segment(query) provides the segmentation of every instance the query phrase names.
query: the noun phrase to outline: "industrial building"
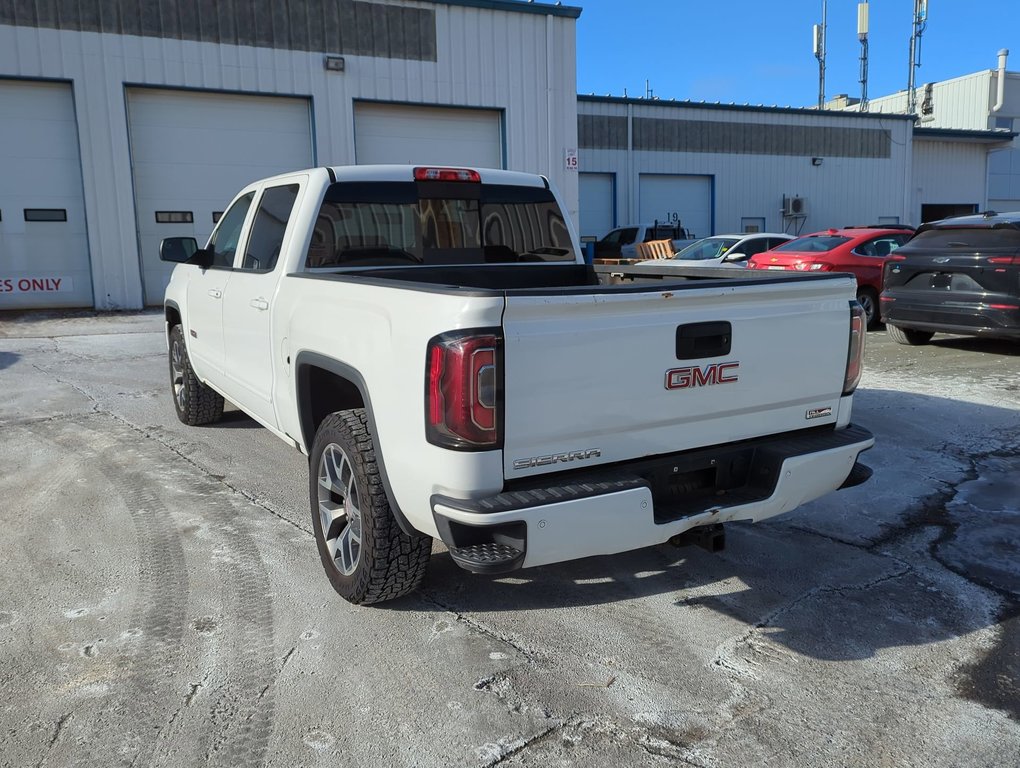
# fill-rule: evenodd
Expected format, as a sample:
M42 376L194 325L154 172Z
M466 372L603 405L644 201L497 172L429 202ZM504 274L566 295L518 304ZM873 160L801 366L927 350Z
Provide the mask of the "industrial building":
M170 269L157 258L162 237L193 235L203 241L236 191L254 179L309 166L381 162L474 165L544 173L562 190L572 215L577 214L577 179L565 157L576 157L575 8L507 0L447 0L440 2L316 0L294 4L168 0L157 4L122 1L71 4L33 1L0 4L0 274L0 309L47 307L136 308L161 302Z
M1001 141L984 153L979 145L966 146L966 135L977 136L1020 132L1020 73L1007 71L1008 49L998 52L998 67L943 81L926 84L918 88L915 97L919 126L914 138L921 140L917 147L919 174L915 176L915 207L921 209L922 220L989 209L1001 212L1020 210L1020 140L1015 136L997 137L1012 142L1006 145ZM905 113L909 107L908 91L871 100L868 104L869 113ZM850 103L845 108L859 111L859 103ZM980 166L987 158L987 172L981 173ZM951 185L944 183L947 176L959 182Z
M899 115L859 115L836 111L673 102L605 97L583 96L578 98L581 210L579 225L583 237L598 237L617 224L677 220L696 238L724 232L765 231L798 232L832 226L874 223L904 223L911 220L910 196L904 182L911 175L913 118Z
M599 237L617 225L676 219L696 236L726 232L765 231L803 232L852 224L920 223L983 210L1020 211L1020 73L1006 71L1006 51L1001 51L997 68L942 82L923 85L916 90L917 115L910 114L907 91L871 100L864 112L857 101L841 95L821 109L731 105L590 96L578 96L581 213L579 226L583 237Z

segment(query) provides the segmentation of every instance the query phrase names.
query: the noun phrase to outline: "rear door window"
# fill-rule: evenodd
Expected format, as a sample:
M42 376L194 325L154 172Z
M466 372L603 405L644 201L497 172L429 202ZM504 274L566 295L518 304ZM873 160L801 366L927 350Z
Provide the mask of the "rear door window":
M299 188L298 183L264 189L252 226L241 269L255 271L270 271L274 269L278 259L287 227L297 196Z

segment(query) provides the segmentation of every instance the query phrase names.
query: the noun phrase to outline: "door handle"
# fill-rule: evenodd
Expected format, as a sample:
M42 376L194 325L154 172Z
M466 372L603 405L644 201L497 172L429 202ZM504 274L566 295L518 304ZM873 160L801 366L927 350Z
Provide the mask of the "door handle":
M269 302L263 298L255 298L250 301L250 306L261 311L268 310L269 306Z
M222 297L222 291L218 289L208 289L208 295L213 298L218 299Z

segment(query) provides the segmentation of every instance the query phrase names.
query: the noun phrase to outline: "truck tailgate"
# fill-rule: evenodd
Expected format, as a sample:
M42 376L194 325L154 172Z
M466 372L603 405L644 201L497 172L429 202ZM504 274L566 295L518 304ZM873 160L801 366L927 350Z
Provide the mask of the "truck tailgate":
M829 424L837 420L847 358L853 279L847 275L828 279L751 282L689 286L640 286L624 291L533 295L508 292L504 314L505 390L504 474L509 479L640 458Z

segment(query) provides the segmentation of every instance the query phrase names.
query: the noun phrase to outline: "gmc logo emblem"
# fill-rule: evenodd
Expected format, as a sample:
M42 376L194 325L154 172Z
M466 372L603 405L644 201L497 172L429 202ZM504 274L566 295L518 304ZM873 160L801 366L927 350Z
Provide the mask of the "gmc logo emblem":
M696 366L672 369L667 371L665 377L665 386L666 390L682 389L738 382L737 370L740 362L727 362L725 363L713 363L700 367Z

